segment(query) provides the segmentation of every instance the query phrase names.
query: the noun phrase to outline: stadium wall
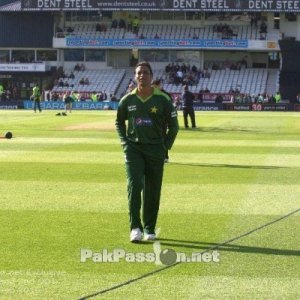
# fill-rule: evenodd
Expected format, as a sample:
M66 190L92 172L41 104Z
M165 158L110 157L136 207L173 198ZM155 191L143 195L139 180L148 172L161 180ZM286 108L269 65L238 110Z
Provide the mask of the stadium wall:
M54 32L53 25L53 16L49 13L40 13L0 13L0 47L30 47L28 48L41 47L52 48L52 40Z
M291 101L295 101L297 96L300 92L300 55L299 57L300 49L300 41L286 40L279 41L281 50L282 60L282 66L280 76L280 83L282 96L286 99L290 99Z

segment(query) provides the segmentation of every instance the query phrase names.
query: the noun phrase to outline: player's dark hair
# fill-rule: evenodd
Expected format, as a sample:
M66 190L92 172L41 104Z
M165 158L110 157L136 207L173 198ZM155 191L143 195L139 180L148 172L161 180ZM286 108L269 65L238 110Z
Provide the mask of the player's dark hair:
M142 61L140 62L136 65L135 70L139 67L143 66L148 68L150 72L150 73L153 77L153 72L150 64L148 64L150 63L146 61Z

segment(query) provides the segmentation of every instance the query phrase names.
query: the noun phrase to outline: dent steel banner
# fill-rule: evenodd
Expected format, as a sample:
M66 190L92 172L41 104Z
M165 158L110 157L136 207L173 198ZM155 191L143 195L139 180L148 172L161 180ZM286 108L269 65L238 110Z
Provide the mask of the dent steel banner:
M296 12L300 12L300 0L21 0L21 9L30 11L35 10L51 11L58 10L70 11L71 10L104 10L122 10L133 11L135 10L148 11L152 10L161 11L191 11L195 12L200 11L251 11Z

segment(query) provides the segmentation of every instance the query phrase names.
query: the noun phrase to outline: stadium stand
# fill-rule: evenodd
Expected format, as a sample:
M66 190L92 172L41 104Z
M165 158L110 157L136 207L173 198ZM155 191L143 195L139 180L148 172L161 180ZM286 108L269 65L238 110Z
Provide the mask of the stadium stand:
M82 92L87 93L105 91L109 94L115 94L122 80L125 75L125 69L120 70L108 69L106 70L95 70L75 71L70 70L66 71L66 74L70 74L72 71L74 75L74 78L65 77L61 77L58 79L58 83L61 82L65 85L59 87L59 83L53 87L52 92L63 93L76 90L81 93ZM81 84L80 81L82 78L87 79L89 83L87 84Z
M31 62L34 63L38 57L50 57L39 55L38 51L53 51L51 62L45 58L46 72L41 76L33 76L30 83L24 83L28 86L38 78L50 91L62 93L66 91L75 90L85 93L105 91L109 94L117 94L119 98L126 89L129 80L133 75L131 59L132 51L137 51L135 60L147 59L153 64L156 77L163 79L164 89L169 92L176 93L181 92L181 85L170 81L164 70L165 63L177 63L196 64L198 68L205 69L209 71L210 77L200 77L192 83L190 89L196 93L203 89L207 89L214 93L228 93L231 89L238 90L242 93L256 94L268 92L272 94L279 89L281 84L288 84L288 80L279 80L280 56L272 66L271 56L275 53L279 53L278 40L282 40L288 31L288 21L281 16L282 27L276 25L272 13L261 13L260 11L235 13L231 11L225 12L151 12L143 9L139 11L121 11L93 12L86 9L71 12L64 8L61 12L49 11L40 11L37 18L31 18L32 13L36 14L37 8L32 7L29 11L22 11L20 1L2 0L0 4L0 24L12 24L12 14L7 13L13 11L20 15L18 26L22 38L18 38L19 43L16 48L8 43L14 39L14 34L9 35L5 25L1 26L0 35L0 55L5 58L4 62L15 63L14 56L19 51L29 51L29 44L32 44L33 58ZM124 39L135 40L142 37L147 40L165 39L170 40L205 40L218 41L215 47L202 46L198 48L144 47L134 46L120 49L112 44L105 46L96 43L109 40L122 42ZM57 78L57 69L62 66L68 74L76 62L84 62L88 68L83 72L74 72L75 78ZM30 27L39 29L37 20L47 19L47 30L43 28L44 37L41 30L36 34L32 34L33 31L26 30L26 34L21 31L25 27L26 20L30 18ZM134 33L128 29L128 16L131 12L133 16L139 16L140 22L138 33ZM241 60L246 54L249 58L247 64L235 69L226 68L227 61L235 63ZM66 86L50 85L54 78L63 82ZM67 37L75 37L74 46L67 44ZM79 84L82 78L88 79L89 84ZM91 55L94 50L104 52L98 55ZM244 43L241 47L235 46L234 41ZM84 38L88 39L90 44L81 44ZM262 23L266 23L266 29L262 32ZM120 25L120 19L124 19L124 24ZM26 4L34 6L34 1ZM230 48L230 40L234 43ZM9 32L13 32L12 25ZM225 45L228 39L229 46ZM218 65L217 70L213 65ZM91 58L96 58L94 62Z
M250 68L252 69L231 70L227 69L221 70L211 70L210 78L200 78L198 84L192 85L189 90L197 94L201 90L207 88L210 92L215 93L228 93L232 89L236 90L237 89L242 93L258 94L265 92L266 88L267 79L268 73L266 69L260 69ZM163 86L166 91L170 93L182 93L182 84L175 84L167 82L167 76L164 70L154 70L154 77L163 79Z
M126 30L126 28L111 28L110 23L101 23L104 29L101 31L96 31L96 23L77 23L72 26L72 32L68 31L70 27L65 27L62 32L56 32L57 37L65 38L66 36L70 36L82 38L99 38L112 39L133 38L137 38L142 36L147 39L155 38L166 39L183 39L187 38L200 39L235 39L256 40L260 40L261 38L258 27L251 27L249 24L245 25L229 25L231 32L230 34L215 30L217 24L211 25L206 25L199 27L198 26L174 24L141 24L137 35ZM278 30L272 30L266 34L265 39L279 39L281 36Z

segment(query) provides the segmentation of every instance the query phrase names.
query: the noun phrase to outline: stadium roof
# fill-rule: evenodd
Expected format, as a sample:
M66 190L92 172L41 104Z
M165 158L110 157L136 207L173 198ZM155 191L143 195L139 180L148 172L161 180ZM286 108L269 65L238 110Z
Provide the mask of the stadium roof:
M21 11L21 1L9 0L0 0L0 12L5 11Z
M13 0L0 0L0 6L1 6L15 2L17 1Z

